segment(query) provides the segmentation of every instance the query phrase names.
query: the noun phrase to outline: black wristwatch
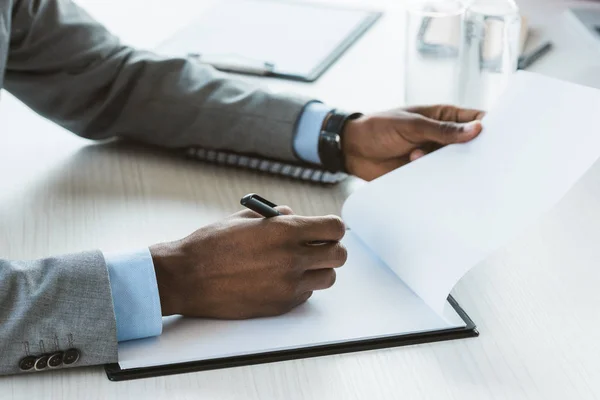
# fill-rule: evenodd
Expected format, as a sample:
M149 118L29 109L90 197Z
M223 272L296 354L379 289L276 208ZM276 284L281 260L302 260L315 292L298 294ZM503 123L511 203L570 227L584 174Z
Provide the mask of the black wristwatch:
M325 169L331 172L346 172L345 163L345 158L342 149L342 135L344 127L347 121L361 117L363 114L360 113L346 114L333 109L326 118L319 136L318 152L321 163Z

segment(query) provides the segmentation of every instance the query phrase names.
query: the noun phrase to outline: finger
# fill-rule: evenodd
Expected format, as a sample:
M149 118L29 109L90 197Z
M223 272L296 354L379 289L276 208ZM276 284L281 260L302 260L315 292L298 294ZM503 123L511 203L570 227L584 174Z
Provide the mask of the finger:
M461 108L449 105L434 105L432 106L421 106L408 108L407 111L419 114L425 117L441 121L459 122L468 122L476 120L482 120L486 113L482 110Z
M246 209L236 213L231 216L233 218L263 218L265 217L256 212L248 209ZM286 215L293 215L294 213L292 209L290 207L286 206L278 206L274 208L279 211L281 214Z
M292 209L290 207L283 205L284 206L279 206L275 207L275 209L284 215L294 215L294 213Z
M336 268L343 266L347 260L347 250L343 244L338 242L331 242L317 246L310 246L305 247L302 256L302 266L307 270L312 270Z
M477 120L481 121L485 116L485 112L480 110L470 109L465 109L459 108L454 121L459 123L464 122L468 122Z
M482 130L482 124L478 120L465 123L461 123L444 121L439 121L426 117L418 116L414 121L414 129L410 134L410 140L420 144L431 142L443 145L468 142L476 137Z
M328 241L332 241L336 242L340 240L344 237L346 228L344 223L339 216L329 215L330 216L316 217L303 217L297 216L293 217L293 222L298 232L298 240L302 243Z
M336 271L333 269L322 269L320 270L307 271L302 278L299 287L302 292L307 292L317 290L322 290L327 289L333 286L336 280Z
M409 160L412 162L413 162L427 154L421 149L416 149L412 151L409 156Z
M242 218L246 219L247 218L264 218L259 214L251 210L247 209L245 209L231 215L230 218L238 219Z

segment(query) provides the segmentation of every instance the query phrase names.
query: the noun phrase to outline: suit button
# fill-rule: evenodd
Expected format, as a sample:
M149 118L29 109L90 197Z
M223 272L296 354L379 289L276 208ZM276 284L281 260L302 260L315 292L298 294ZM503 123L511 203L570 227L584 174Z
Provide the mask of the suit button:
M30 370L35 367L36 357L34 356L27 356L20 360L19 365L20 370L22 371L26 371Z
M48 357L47 355L43 355L38 357L35 363L35 369L36 371L40 371L46 369L48 364Z
M71 348L64 353L63 358L63 364L68 365L74 364L78 361L80 357L80 353L77 349Z
M51 368L56 368L62 365L63 363L63 353L61 352L56 352L49 357L48 362L48 366Z

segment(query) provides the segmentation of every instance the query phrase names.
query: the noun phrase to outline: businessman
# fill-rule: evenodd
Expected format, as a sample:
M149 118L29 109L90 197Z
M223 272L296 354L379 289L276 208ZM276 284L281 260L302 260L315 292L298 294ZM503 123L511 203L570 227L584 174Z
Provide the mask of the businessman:
M4 87L37 112L78 135L92 139L121 137L171 148L182 148L190 145L257 153L270 157L318 164L333 171L343 170L369 181L444 145L469 141L481 132L481 112L444 106L396 110L373 115L349 114L306 97L276 94L230 79L208 67L181 59L169 59L127 47L69 0L0 0L0 72ZM283 216L266 220L246 210L174 242L157 244L125 254L107 254L91 251L27 261L0 260L0 374L33 373L40 371L116 362L118 341L161 335L161 316L176 314L198 317L241 319L282 314L305 302L315 290L325 290L335 283L335 269L346 261L346 250L339 242L345 231L342 221L335 216L301 217L282 206ZM308 241L332 241L324 246L307 246Z

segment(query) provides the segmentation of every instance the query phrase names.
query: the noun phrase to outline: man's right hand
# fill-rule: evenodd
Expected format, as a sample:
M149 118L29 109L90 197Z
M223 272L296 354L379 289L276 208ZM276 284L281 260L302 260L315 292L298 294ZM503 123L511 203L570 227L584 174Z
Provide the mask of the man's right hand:
M340 242L345 233L345 227L340 218L334 216L318 217L303 217L294 215L288 207L277 207L284 215L267 219L250 210L239 212L218 223L203 227L189 236L179 241L151 246L150 250L154 262L163 316L179 314L188 316L227 319L243 319L283 314L305 302L315 290L327 289L334 284L336 275L334 268L342 266L347 258L346 250ZM332 242L322 245L309 245L316 241Z

